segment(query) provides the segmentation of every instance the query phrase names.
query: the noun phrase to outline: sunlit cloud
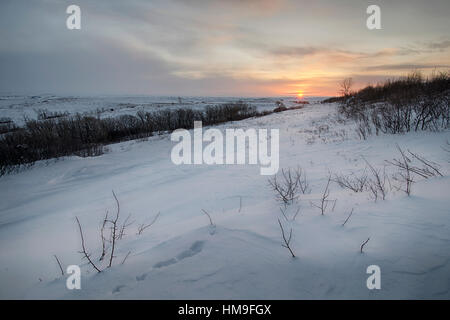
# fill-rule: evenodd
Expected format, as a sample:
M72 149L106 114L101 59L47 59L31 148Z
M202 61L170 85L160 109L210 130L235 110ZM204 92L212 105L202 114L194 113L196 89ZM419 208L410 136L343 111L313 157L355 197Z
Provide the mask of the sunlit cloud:
M135 0L125 2L117 0L95 2L84 0L78 1L83 13L83 28L76 34L65 29L65 4L58 1L3 1L0 13L0 30L2 41L0 45L1 89L6 92L37 92L92 94L154 94L259 96L282 95L332 95L337 94L339 81L346 77L353 77L357 87L402 75L416 68L428 74L436 69L448 69L450 64L450 39L447 34L450 24L447 15L450 2L437 0L432 13L425 10L423 2L402 0L394 3L382 3L384 29L370 32L365 26L365 3L327 1L251 0L244 1L162 0L149 1ZM403 8L409 7L409 17L414 23L405 28L402 23L408 23Z

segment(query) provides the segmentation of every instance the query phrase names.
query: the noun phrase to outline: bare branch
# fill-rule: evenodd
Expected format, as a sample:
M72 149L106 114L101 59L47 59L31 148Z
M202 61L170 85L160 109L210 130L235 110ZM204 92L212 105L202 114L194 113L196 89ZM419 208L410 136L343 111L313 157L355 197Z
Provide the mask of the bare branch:
M280 220L278 218L278 222L282 233L282 237L284 242L285 243L281 245L286 248L290 251L290 252L293 258L295 258L295 255L292 250L290 246L290 242L292 237L292 227L290 230L289 236L287 239L283 227Z
M370 237L364 242L363 242L360 248L360 253L363 253L363 249L366 244L367 244L370 239Z
M123 265L128 257L130 255L131 251L129 251L121 263L121 265Z
M345 225L352 215L354 210L354 209L353 207L349 215L342 225L343 227Z
M404 190L407 195L409 196L411 192L411 186L414 181L412 176L411 173L412 172L410 162L411 164L411 159L406 156L404 152L397 143L397 148L399 151L402 157L401 159L393 159L393 161L385 161L388 163L397 167L401 169L401 171L399 174L403 181L405 182L406 186ZM414 172L421 176L425 178L427 177L423 174L419 172Z
M146 229L152 226L156 221L160 215L160 212L158 212L158 213L150 223L146 225L144 224L139 225L138 230L138 235L141 235L145 229Z
M129 214L125 220L120 228L120 230L118 235L118 239L122 239L126 234L125 235L125 230L134 223L134 221L128 222L128 221L131 216L131 214Z
M345 97L350 95L351 93L351 88L353 84L353 79L351 78L344 78L340 84L341 90L340 88L340 93Z
M88 254L86 250L84 238L81 225L77 216L76 219L79 229L81 238L82 250L82 254L83 252L84 256L95 270L98 272L101 272L101 270L94 264L90 258L90 254Z
M361 176L357 176L352 173L350 176L339 175L335 175L335 178L332 180L335 182L342 188L346 188L351 190L356 193L364 191L366 184L368 178L366 173L365 170Z
M438 175L442 177L443 176L439 170L437 169L438 165L437 163L434 163L412 152L408 149L408 152L416 159L426 166L426 167L422 169L422 172L429 176L433 176ZM432 171L428 170L429 167Z
M57 256L55 254L54 257L56 260L61 271L61 273L64 277L64 271L60 262Z
M104 234L104 230L106 225L108 221L108 211L107 211L104 218L100 232L100 234L102 242L102 253L99 259L99 261L102 261L104 258L106 254L106 242L109 241L105 238Z
M205 210L203 209L201 209L207 216L209 219L211 227L212 226L214 226L214 224L209 213Z
M276 193L278 198L285 204L291 204L298 195L299 191L304 194L310 192L309 185L306 178L306 175L302 169L299 167L294 170L290 169L290 168L286 170L282 169L281 172L281 183L275 175L273 179L269 179L269 183L272 188Z
M296 178L298 177L300 192L301 190L302 194L307 194L311 192L311 190L308 183L306 173L302 168L298 167L296 170L295 175L296 173Z
M374 178L373 180L369 181L369 190L371 190L374 196L376 201L378 197L378 192L380 192L382 196L382 199L385 200L386 194L386 176L385 169L384 167L383 174L383 178L381 178L380 173L380 172L373 167L364 157L362 157L371 171Z
M319 208L321 211L321 213L323 216L328 206L328 202L332 201L336 202L336 199L333 200L329 200L328 198L330 193L329 190L329 186L331 179L331 175L329 175L326 187L324 191L320 200L319 199L320 203L319 205L315 204L312 201L311 203L314 207Z
M111 230L112 230L111 241L111 251L110 258L108 266L108 268L111 267L113 261L114 255L115 246L117 238L116 234L117 232L117 222L119 218L120 212L120 204L113 190L112 193L116 202L117 208L115 219L111 221L112 225Z

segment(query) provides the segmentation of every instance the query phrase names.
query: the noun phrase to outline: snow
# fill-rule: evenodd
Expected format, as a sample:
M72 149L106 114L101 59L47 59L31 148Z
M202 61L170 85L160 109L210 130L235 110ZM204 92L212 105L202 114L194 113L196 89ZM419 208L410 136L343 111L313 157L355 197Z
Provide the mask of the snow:
M268 184L268 177L259 175L259 165L174 165L169 158L173 143L168 135L110 145L108 154L92 158L69 157L62 160L37 163L32 169L0 177L0 298L39 299L263 299L397 299L450 299L450 223L448 191L450 187L449 154L441 148L450 137L449 132L370 136L367 140L358 140L354 124L339 117L335 104L310 104L303 108L221 125L216 128L280 128L280 168L301 167L305 170L312 190L311 194L303 195L286 210L290 217L300 206L300 213L294 221L286 221L279 210L281 206ZM330 199L337 199L334 210L330 207L323 216L312 204L323 194L329 173L361 172L366 167L362 155L375 167L382 168L386 161L398 156L396 143L440 164L443 176L414 182L409 198L403 191L389 191L386 200L373 200L368 192L357 193L341 188L335 183L330 183ZM134 224L127 229L126 236L118 241L114 266L97 274L79 252L80 240L75 217L80 219L88 248L95 262L101 254L100 226L106 211L116 212L112 189L120 201L122 221L130 214ZM57 255L64 267L74 263L82 268L81 290L68 290L52 255ZM381 269L381 290L369 290L366 285L368 265L378 265ZM292 247L297 257L293 259L282 244L278 218L286 230L293 229ZM161 217L140 235L136 235L138 224L151 222L159 211ZM211 226L202 208L210 214L215 226ZM353 207L355 211L346 224L342 225ZM361 254L360 245L370 237ZM386 170L392 174L396 169L389 165ZM125 263L120 262L131 251Z
M12 120L18 125L23 125L25 117L28 119L37 119L39 111L46 111L49 113L57 113L61 115L67 114L72 115L76 113L105 117L114 117L122 115L136 115L138 111L150 112L163 109L175 109L180 108L203 109L207 106L240 101L247 103L251 106L256 106L259 111L272 110L276 107L276 101L282 101L288 106L296 106L296 100L291 97L265 97L253 98L231 97L179 97L157 96L95 96L91 97L77 96L57 96L51 95L19 96L11 95L9 96L0 96L0 118L6 118ZM321 97L309 97L307 101L316 101L322 99Z

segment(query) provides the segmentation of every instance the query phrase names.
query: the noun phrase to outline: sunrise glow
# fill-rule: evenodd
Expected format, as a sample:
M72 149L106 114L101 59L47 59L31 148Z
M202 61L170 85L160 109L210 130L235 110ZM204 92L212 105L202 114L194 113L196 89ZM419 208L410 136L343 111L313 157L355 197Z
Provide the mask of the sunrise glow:
M209 1L188 5L186 1L140 0L124 11L120 5L112 4L107 14L102 6L86 8L92 18L88 19L89 27L76 31L54 27L61 24L60 7L41 4L48 2L42 0L5 6L0 11L8 36L0 45L3 56L0 62L2 72L1 91L29 93L41 92L87 94L117 94L199 96L291 96L298 100L311 96L331 96L339 94L339 84L344 78L352 77L354 90L392 78L403 76L416 69L426 76L435 71L446 71L450 65L450 41L447 34L449 1L439 0L432 6L422 1L400 0L410 7L406 17L402 5L386 3L384 9L390 15L383 15L383 30L370 30L364 25L368 16L365 5L350 5L335 1L326 0L313 4L307 1L281 0L239 1ZM23 12L42 10L44 14L32 20ZM93 65L97 67L96 78L89 73ZM428 21L424 23L409 24L404 21ZM76 4L82 6L90 1L81 0ZM120 28L115 26L117 17L120 17ZM14 29L11 25L10 17L14 17ZM30 76L36 77L40 81L31 81Z

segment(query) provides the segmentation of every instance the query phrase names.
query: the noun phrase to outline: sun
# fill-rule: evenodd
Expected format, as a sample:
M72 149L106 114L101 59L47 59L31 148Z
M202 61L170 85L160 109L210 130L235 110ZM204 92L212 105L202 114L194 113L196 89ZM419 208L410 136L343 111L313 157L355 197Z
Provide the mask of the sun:
M297 93L297 97L301 99L301 97L302 99L304 95L302 91L300 91Z

